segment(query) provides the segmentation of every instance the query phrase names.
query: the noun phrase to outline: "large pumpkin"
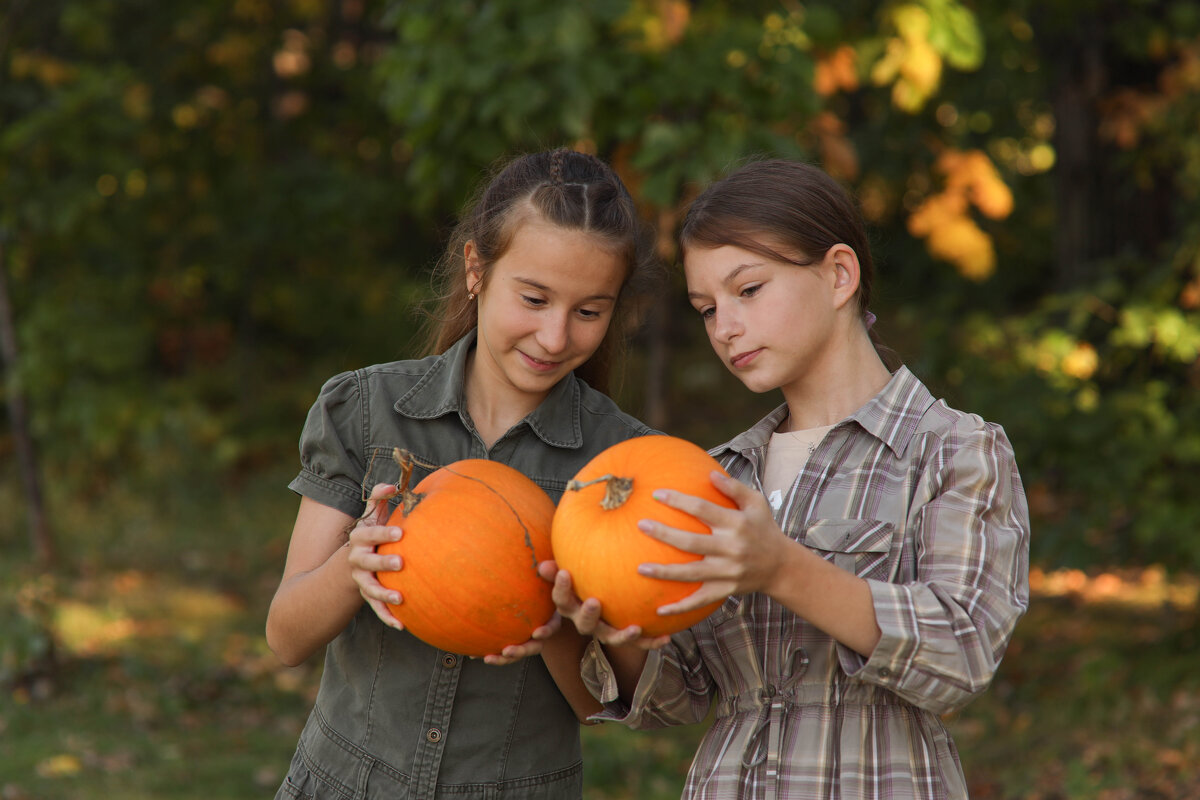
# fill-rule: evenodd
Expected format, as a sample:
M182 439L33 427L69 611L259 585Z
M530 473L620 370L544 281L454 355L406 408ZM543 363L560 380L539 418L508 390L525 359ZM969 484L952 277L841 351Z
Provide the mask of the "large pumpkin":
M578 597L600 599L604 621L618 628L639 624L647 637L680 631L708 616L721 602L680 614L658 615L656 608L691 595L700 584L649 578L636 573L639 563L680 563L701 558L646 536L636 527L639 520L652 519L677 529L706 534L712 533L699 519L654 500L651 494L658 489L673 489L732 509L736 505L712 485L710 472L723 471L717 462L697 445L676 437L652 435L625 440L599 453L571 481L559 502L553 519L552 540L555 561L571 574Z
M376 573L382 584L401 593L402 602L388 607L406 629L421 640L440 649L471 656L499 653L504 646L528 641L534 629L550 620L554 612L550 584L537 575L537 563L552 558L549 533L555 506L547 494L529 478L503 463L469 458L444 466L425 477L412 492L402 487L402 502L392 513L387 524L402 528L401 540L377 547L377 553L401 555L402 570Z

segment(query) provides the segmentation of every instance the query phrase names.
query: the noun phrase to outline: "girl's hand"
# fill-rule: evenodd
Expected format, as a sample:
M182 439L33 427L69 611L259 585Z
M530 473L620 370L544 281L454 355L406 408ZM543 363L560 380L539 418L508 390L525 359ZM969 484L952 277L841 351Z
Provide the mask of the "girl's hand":
M665 489L656 491L653 496L663 504L694 516L710 528L711 535L698 534L674 528L652 520L639 520L638 528L653 538L687 552L703 556L700 560L679 564L642 563L638 573L652 578L703 583L696 592L677 602L660 607L659 614L683 613L731 596L769 590L784 560L784 549L790 541L777 525L765 499L757 490L714 470L710 477L715 487L736 503L737 509L729 509L700 498Z
M562 618L556 611L549 621L534 630L529 640L521 644L505 646L500 654L491 654L484 656L484 663L495 666L502 666L514 663L524 658L542 653L545 640L555 635L561 628Z
M604 645L631 646L645 650L658 649L670 642L670 636L644 637L640 626L633 625L622 629L617 629L603 621L601 603L597 598L580 599L575 593L571 577L567 571L558 569L553 560L539 563L539 574L554 584L552 595L560 616L571 620L579 633L585 636L593 636Z
M362 596L384 623L397 630L403 630L403 625L390 611L388 604L398 605L403 599L399 593L382 585L374 573L382 571L399 571L404 566L399 555L381 555L376 552L377 546L400 540L403 530L386 524L388 513L387 500L397 494L398 490L394 484L378 484L373 489L368 499L367 510L350 532L348 561L351 567L351 574Z

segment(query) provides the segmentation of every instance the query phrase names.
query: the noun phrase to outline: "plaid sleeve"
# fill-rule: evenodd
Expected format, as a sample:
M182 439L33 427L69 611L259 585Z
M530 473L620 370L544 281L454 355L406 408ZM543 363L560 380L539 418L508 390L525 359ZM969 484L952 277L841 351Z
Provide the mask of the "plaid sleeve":
M650 651L630 704L619 698L616 681L610 664L598 642L593 641L586 650L582 664L583 681L595 698L604 704L604 709L590 719L597 721L615 721L636 729L648 729L701 722L708 713L714 688L712 680L700 655L693 628L673 635L671 642L660 650Z
M869 581L882 638L868 660L841 646L838 657L848 673L889 689L918 706L940 714L960 708L990 684L1016 624L1028 606L1029 513L1012 449L1001 427L967 416L943 441L922 485L927 501L915 503L908 522L918 556L916 581L902 584Z

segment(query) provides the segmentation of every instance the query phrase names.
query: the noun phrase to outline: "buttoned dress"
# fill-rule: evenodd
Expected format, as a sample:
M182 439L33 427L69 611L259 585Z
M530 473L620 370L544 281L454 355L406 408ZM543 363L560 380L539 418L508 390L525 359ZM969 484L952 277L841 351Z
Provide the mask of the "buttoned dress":
M508 797L557 800L582 796L582 772L579 723L539 656L497 667L427 645L409 633L385 626L365 602L347 626L327 647L319 691L277 798L399 799L451 797L460 800ZM476 336L472 332L442 355L378 365L335 376L324 385L308 415L300 441L301 471L289 485L294 491L357 518L365 509L364 497L376 483L397 481L400 469L392 459L393 447L408 449L422 465L442 466L467 457L501 461L528 475L556 502L569 479L604 447L652 431L572 374L557 384L537 409L486 448L465 408L462 376ZM413 486L433 469L418 465L411 478Z
M1016 623L1028 605L1029 512L1012 448L1001 427L937 401L908 369L901 367L876 397L826 433L785 494L774 518L787 535L868 583L882 637L868 658L856 653L762 593L731 597L706 620L674 636L667 648L651 653L630 705L620 700L611 666L594 642L583 660L585 684L606 707L597 717L642 729L703 721L711 710L714 718L691 764L683 796L707 800L875 798L945 800L968 797L960 759L940 715L960 708L991 683ZM788 412L782 405L746 432L710 451L733 477L760 490L768 441Z

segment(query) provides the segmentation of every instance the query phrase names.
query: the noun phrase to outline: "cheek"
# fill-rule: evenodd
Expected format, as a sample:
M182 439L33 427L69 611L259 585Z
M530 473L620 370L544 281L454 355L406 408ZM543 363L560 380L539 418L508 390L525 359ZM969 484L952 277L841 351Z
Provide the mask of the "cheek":
M593 322L578 324L573 332L573 341L580 350L588 351L589 355L597 349L603 341L609 328L609 324Z

